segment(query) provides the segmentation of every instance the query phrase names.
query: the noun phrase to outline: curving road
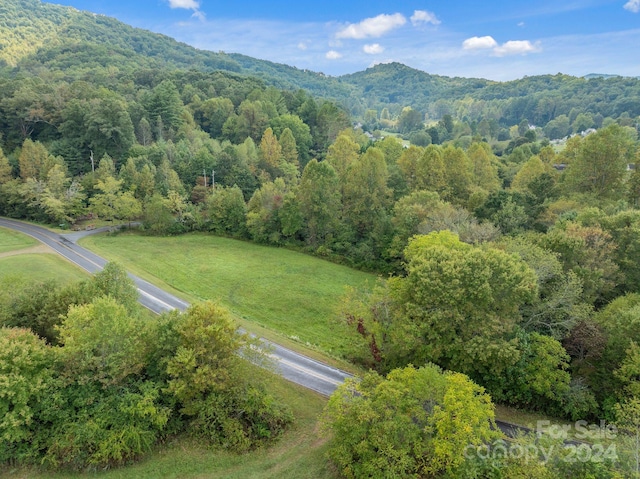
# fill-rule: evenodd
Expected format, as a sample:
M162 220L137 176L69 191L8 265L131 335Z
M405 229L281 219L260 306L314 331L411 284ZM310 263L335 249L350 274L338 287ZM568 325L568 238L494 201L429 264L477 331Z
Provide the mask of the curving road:
M261 339L274 361L276 368L276 372L288 380L326 396L330 395L350 374L305 356L266 340ZM90 233L84 232L64 234L58 234L38 226L0 217L0 226L26 234L45 244L66 259L93 274L101 270L108 261L75 243L82 236L108 230L109 228L96 229ZM190 304L140 278L134 275L128 274L137 286L139 294L139 302L144 306L157 314L174 309L184 311Z
M265 339L260 339L276 365L276 372L286 379L323 395L330 396L345 379L353 375L305 356ZM88 232L77 232L66 234L58 234L38 226L0 217L0 226L27 234L45 244L71 262L93 274L101 270L108 261L75 243L84 236L110 230L109 226ZM158 314L175 309L184 311L190 304L140 278L128 273L138 288L140 304ZM497 427L508 437L515 437L523 432L532 432L518 425L496 420ZM569 444L575 441L564 441Z

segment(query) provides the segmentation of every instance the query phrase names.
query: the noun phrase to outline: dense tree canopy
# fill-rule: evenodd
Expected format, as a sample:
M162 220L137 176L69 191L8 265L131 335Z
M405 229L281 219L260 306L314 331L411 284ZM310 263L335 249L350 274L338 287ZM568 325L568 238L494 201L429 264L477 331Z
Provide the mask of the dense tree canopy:
M439 477L442 473L455 471L464 461L464 450L470 445L479 445L495 436L491 427L493 423L493 408L489 398L481 388L460 373L444 373L432 364L416 369L412 367L393 370L384 378L375 373L368 373L361 382L347 381L331 398L325 411L324 424L331 436L329 455L346 478L381 477Z
M92 280L62 288L48 285L45 295L39 284L15 287L10 296L0 301L0 414L0 462L43 464L81 470L103 468L126 463L148 452L159 439L184 429L210 443L240 451L251 449L279 435L292 420L290 413L267 392L250 365L238 354L244 347L246 356L266 361L258 347L240 332L227 311L211 303L195 305L186 311L151 320L135 305L135 288L120 267L111 263ZM57 348L39 338L38 317L21 317L24 328L16 328L12 297L28 295L53 312L53 306L67 305L67 311L57 317L53 327L59 333L48 341L56 341Z

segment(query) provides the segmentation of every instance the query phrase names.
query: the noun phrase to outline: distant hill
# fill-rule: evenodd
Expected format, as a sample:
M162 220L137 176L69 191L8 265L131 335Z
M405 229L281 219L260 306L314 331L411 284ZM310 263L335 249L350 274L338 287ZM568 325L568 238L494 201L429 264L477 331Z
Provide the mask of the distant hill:
M606 79L613 78L617 78L621 77L618 75L606 74L592 73L590 74L584 75L583 78L587 79L602 78Z
M417 97L419 103L440 98L452 98L466 95L495 83L488 80L463 78L453 78L429 74L409 67L399 63L378 64L362 72L341 76L342 81L357 87L366 96L375 98L382 102L397 103L408 105L415 103Z
M2 0L0 7L0 64L30 70L37 69L37 65L44 65L52 69L66 69L70 63L81 61L87 68L117 66L119 70L147 68L165 68L194 69L206 72L220 70L255 76L274 86L287 89L302 88L321 96L343 98L350 95L348 86L322 74L235 54L228 55L222 52L214 52L197 49L163 35L132 27L112 18L53 4L43 3L39 0Z
M125 57L130 59L125 65L135 62L142 66L170 66L182 68L222 69L239 73L242 68L225 54L198 50L166 36L131 27L113 18L77 10L73 8L44 3L39 0L3 0L0 6L0 60L10 66L17 66L26 61L35 60L52 66L63 66L63 62L56 65L56 58L90 45L107 48L109 53L114 55L112 62L120 61Z
M431 118L437 119L448 113L471 122L491 117L506 125L513 125L526 118L532 124L543 125L565 114L571 122L581 112L600 117L617 117L624 114L634 117L640 115L640 80L595 74L580 78L560 74L536 76L508 82L498 82L481 79L455 78L429 74L397 63L381 64L358 73L336 77L254 58L240 54L199 50L166 36L131 27L113 18L34 0L3 0L0 4L0 65L13 74L40 74L42 68L61 72L66 76L93 74L122 75L141 70L195 70L204 72L219 71L259 78L264 84L291 90L303 88L315 96L339 101L357 117L362 118L367 110L372 109L379 113L386 107L395 116L405 107L410 106Z

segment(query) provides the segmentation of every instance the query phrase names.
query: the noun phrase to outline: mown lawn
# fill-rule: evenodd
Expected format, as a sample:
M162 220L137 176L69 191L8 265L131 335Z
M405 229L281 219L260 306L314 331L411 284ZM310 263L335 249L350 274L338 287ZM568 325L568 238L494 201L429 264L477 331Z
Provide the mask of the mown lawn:
M168 441L166 445L159 446L136 464L121 468L93 473L51 473L29 468L0 468L0 479L159 479L163 478L180 479L196 478L201 479L336 479L325 457L326 445L318 430L318 417L327 399L277 377L270 377L271 389L279 399L290 405L295 416L295 424L274 445L242 455L209 449L186 436Z
M86 279L89 275L78 267L63 259L56 254L52 253L34 254L26 253L17 255L0 258L0 281L3 282L11 280L20 281L40 281L55 280L64 283L69 283Z
M0 227L0 253L17 250L37 245L38 241L26 235L4 228Z
M203 234L192 234L175 237L149 237L131 233L116 235L100 235L83 238L81 244L106 258L120 262L133 272L147 278L156 278L183 294L187 299L214 300L227 307L235 314L253 323L339 357L346 346L347 340L336 319L336 310L347 286L363 288L374 285L375 276L286 249L270 247Z

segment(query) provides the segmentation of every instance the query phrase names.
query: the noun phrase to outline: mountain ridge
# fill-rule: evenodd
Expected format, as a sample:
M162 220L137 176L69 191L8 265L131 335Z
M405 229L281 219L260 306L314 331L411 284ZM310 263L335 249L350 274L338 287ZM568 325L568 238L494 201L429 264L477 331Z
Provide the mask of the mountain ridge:
M195 70L205 72L219 71L258 79L267 85L286 90L304 89L316 97L339 102L357 118L363 118L368 110L381 111L387 107L392 116L398 116L404 107L410 107L431 118L441 118L445 113L473 121L488 117L498 118L506 124L515 124L526 118L534 124L544 124L560 115L570 115L573 108L607 117L627 113L631 116L640 115L640 83L637 79L601 74L592 74L582 78L562 74L533 76L505 82L476 78L450 77L432 74L400 63L382 63L358 72L336 77L288 65L255 58L239 53L216 52L194 48L165 35L133 27L111 17L35 0L4 0L0 6L0 64L9 75L22 73L38 75L42 67L70 76L69 66L81 64L75 71L89 75L129 75L142 69L153 71L165 69Z

